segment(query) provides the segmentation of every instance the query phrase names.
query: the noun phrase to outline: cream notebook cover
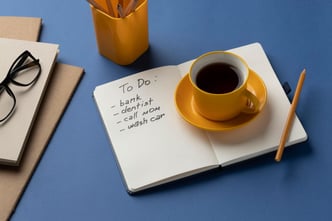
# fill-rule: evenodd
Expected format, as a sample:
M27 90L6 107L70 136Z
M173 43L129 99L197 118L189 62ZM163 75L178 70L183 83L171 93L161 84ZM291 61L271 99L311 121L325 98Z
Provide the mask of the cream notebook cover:
M31 128L46 88L49 81L58 51L58 44L40 43L22 40L17 40L4 38L0 38L0 82L5 78L12 64L15 60L23 51L28 50L35 58L39 60L41 67L41 73L37 81L33 85L26 87L19 87L9 82L8 86L13 92L16 98L16 106L13 113L8 120L0 123L0 138L1 142L0 151L0 164L18 165L26 143L30 133ZM0 95L0 99L4 97L6 92L2 91Z

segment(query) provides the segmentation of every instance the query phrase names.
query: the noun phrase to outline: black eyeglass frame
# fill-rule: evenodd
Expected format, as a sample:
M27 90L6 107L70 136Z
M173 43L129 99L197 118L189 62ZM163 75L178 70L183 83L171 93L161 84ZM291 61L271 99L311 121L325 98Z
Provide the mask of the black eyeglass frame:
M0 94L4 92L5 91L13 100L13 104L10 110L5 116L0 119L0 123L1 123L7 120L12 114L16 106L16 98L12 90L10 89L9 84L11 83L17 86L26 87L27 87L35 83L38 79L41 73L41 66L39 60L34 57L28 50L26 50L18 56L12 64L5 78L1 83L0 81ZM38 68L38 70L35 77L30 81L26 82L21 82L17 80L15 80L15 77L21 72L26 70L30 70L32 68L36 68L34 67Z

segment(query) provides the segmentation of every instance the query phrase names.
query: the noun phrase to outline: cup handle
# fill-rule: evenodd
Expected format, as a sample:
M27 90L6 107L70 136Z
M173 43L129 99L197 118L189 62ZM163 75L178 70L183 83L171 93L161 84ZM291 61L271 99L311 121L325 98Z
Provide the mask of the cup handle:
M245 103L245 108L241 111L248 114L254 114L258 112L260 108L260 103L257 97L252 93L248 90L247 89L244 91Z

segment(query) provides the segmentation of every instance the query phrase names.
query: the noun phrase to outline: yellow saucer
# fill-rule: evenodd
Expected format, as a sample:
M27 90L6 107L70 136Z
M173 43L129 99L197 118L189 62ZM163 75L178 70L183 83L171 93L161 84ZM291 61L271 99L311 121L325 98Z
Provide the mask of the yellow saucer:
M193 92L192 87L190 83L188 74L184 77L182 79L177 86L175 94L175 103L178 111L182 118L194 126L203 129L213 131L222 131L234 129L242 126L248 123L254 119L261 111L266 104L267 96L267 92L266 87L263 81L254 71L250 70L250 74L248 80L247 89L257 96L257 97L260 102L259 112L255 114L248 114L242 113L236 117L230 120L224 121L213 121L205 118L195 111L193 103Z

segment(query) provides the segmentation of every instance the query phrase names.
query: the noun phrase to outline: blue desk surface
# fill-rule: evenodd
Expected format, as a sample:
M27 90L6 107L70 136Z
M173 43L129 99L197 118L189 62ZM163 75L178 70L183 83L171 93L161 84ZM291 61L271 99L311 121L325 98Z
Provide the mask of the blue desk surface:
M290 0L268 1L259 0L243 1L237 0L227 1L211 0L207 1L175 0L149 1L149 16L150 50L132 65L124 67L115 64L98 54L90 9L85 0L58 0L54 1L34 0L11 0L1 2L0 15L43 17L43 27L40 40L45 42L58 43L61 49L59 57L60 62L83 67L86 72L19 203L12 220L171 220L328 220L332 218L332 146L332 113L331 85L332 78L332 0L303 1ZM224 50L248 44L259 41L265 50L281 82L288 81L294 90L302 68L307 68L307 76L303 89L297 112L309 136L308 142L296 145L286 150L280 163L274 163L274 154L270 154L220 170L209 172L156 188L134 196L128 195L124 188L110 145L92 97L92 92L95 86L143 70L164 65L181 63L210 50Z

